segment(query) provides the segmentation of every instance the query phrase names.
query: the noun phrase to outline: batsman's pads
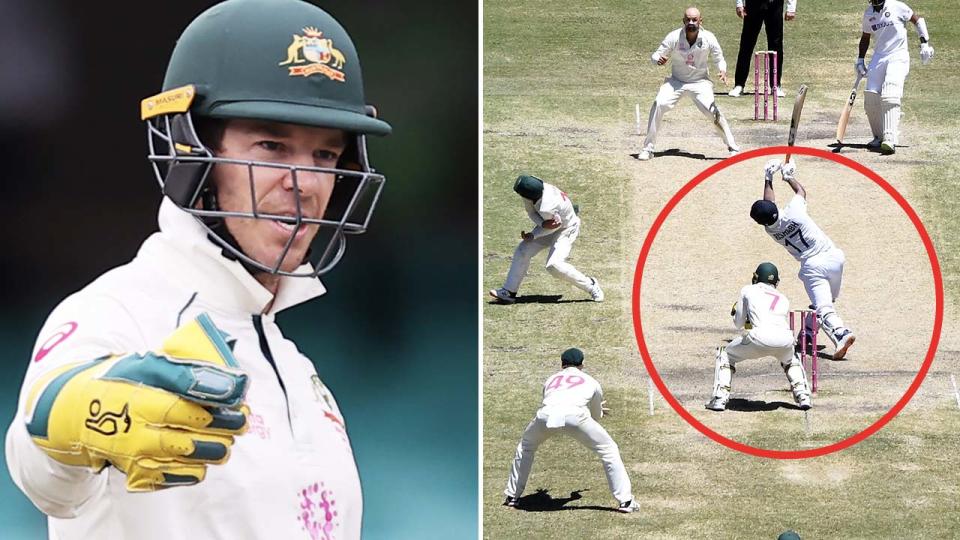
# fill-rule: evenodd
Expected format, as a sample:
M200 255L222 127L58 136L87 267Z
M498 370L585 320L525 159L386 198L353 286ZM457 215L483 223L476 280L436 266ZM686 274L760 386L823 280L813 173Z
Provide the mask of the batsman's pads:
M42 377L33 387L29 402L27 429L35 443L54 459L68 465L89 467L99 472L110 464L127 474L126 486L129 491L150 491L174 486L196 484L204 479L207 465L225 463L235 436L245 432L247 408L243 404L248 378L240 369L223 335L204 313L168 336L160 351L109 357L64 366Z

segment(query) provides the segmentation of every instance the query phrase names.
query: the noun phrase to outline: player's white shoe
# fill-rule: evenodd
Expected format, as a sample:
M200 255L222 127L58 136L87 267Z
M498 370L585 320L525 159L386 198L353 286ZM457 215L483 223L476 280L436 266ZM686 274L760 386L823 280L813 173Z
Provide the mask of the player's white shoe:
M604 300L605 296L596 278L591 278L592 282L592 286L589 292L593 301L597 302L601 302Z
M505 500L502 505L507 507L516 508L518 504L518 499L517 497L507 496Z
M738 147L728 147L729 156L731 157L736 155L740 153L741 151L742 150Z
M489 291L490 296L505 304L512 304L516 302L516 294L502 287L501 288L495 289Z
M641 161L646 161L651 159L652 155L652 151L646 150L645 149L640 151L637 155L637 159Z
M739 97L742 95L743 91L743 87L741 86L735 86L733 89L728 92L728 96L733 97Z
M868 148L879 148L881 145L883 138L878 136L872 139L867 145Z
M724 411L728 402L728 398L718 397L720 396L715 396L705 405L706 409L714 411Z
M895 153L895 144L891 141L887 140L883 140L880 145L880 150L882 154L887 155L891 155Z
M785 91L781 88L783 87L779 87L776 89L776 93L777 97L786 97Z
M634 500L632 500L627 502L621 503L618 508L618 511L624 513L631 513L636 512L640 510L639 504Z
M837 349L833 356L835 360L842 359L853 344L856 338L852 331L847 329L838 337L837 344Z
M795 395L794 398L800 409L805 411L812 408L812 403L811 398L809 394L803 393L805 394Z

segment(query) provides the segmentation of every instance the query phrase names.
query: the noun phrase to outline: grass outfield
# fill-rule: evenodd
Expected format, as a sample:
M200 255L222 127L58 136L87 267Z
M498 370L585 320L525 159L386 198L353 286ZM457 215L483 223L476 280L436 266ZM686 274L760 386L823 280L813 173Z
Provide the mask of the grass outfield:
M960 455L960 416L948 376L960 373L957 302L960 298L960 195L960 146L955 143L960 125L960 57L948 45L960 42L960 31L948 24L947 1L909 3L927 19L936 55L930 66L919 66L916 32L910 28L911 72L906 85L900 150L887 158L855 146L870 140L860 91L842 153L877 171L908 199L923 220L939 252L947 295L947 310L939 352L927 380L904 412L872 438L847 450L811 460L779 461L740 455L705 438L655 396L656 414L647 415L647 379L633 334L630 304L634 268L641 243L659 209L685 182L715 161L668 155L642 164L631 157L642 140L634 134L634 105L640 103L643 121L666 69L650 65L649 56L666 33L678 27L685 4L653 2L492 1L484 1L484 289L500 287L521 231L531 227L510 184L519 172L536 174L560 186L580 205L583 227L569 262L600 279L607 296L603 304L545 274L538 255L520 293L533 301L507 306L484 304L484 427L483 520L485 537L660 538L772 538L789 528L808 538L950 538L960 536L960 490L955 456ZM644 298L652 314L650 350L672 393L700 419L740 441L771 448L820 446L847 437L882 415L915 373L931 331L929 271L910 231L871 185L832 175L830 166L802 157L799 174L810 174L811 213L849 256L840 308L862 335L850 363L825 362L824 387L806 426L796 410L708 415L702 409L713 373L712 342L735 335L724 312L762 253L778 258L786 290L796 308L805 300L792 263L760 233L736 221L762 187L759 181L685 201L673 236L666 225L655 245L690 247L673 258L656 252L647 269L658 293ZM810 0L800 3L797 21L785 23L785 90L779 124L752 122L752 96L736 99L718 95L718 102L744 149L784 143L795 87L810 84L798 144L827 149L851 83L864 1L851 4ZM620 446L642 512L618 515L597 458L571 440L555 438L541 448L523 499L533 511L500 508L508 468L521 433L539 405L541 382L558 369L560 351L578 345L588 354L584 367L602 383L614 413L602 422ZM686 98L665 117L658 150L673 148L710 158L725 158L721 141ZM718 35L733 76L740 26L731 1L701 3L705 27ZM779 368L759 363L745 365L734 384L751 400L786 401ZM683 223L708 222L716 216L725 229L712 240L723 245L719 256L684 235ZM728 255L745 246L747 255L740 260ZM699 299L695 293L700 283L711 293ZM662 363L673 352L676 364Z

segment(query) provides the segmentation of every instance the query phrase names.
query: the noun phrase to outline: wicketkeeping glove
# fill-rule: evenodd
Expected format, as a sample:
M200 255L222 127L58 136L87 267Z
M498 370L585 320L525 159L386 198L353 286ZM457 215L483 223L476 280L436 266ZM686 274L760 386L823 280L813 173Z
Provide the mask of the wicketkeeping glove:
M247 408L243 404L249 378L241 371L224 337L205 313L197 318L177 329L164 343L160 351L103 358L65 366L43 377L33 388L27 428L34 442L56 461L69 465L90 467L98 471L111 464L128 475L126 485L129 491L150 491L174 486L195 484L204 479L207 465L225 463L234 436L245 432Z

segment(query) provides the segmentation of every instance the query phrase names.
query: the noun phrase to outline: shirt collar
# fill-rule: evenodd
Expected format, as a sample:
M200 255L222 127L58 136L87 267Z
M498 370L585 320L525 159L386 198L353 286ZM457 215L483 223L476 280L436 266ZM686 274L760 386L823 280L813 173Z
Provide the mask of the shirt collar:
M323 295L327 290L318 278L281 276L276 297L251 275L239 261L229 259L223 255L222 249L208 238L206 229L192 216L178 207L165 196L160 207L158 218L160 232L147 239L139 253L164 269L164 273L186 288L196 290L202 298L229 311L241 311L251 314L261 314L272 301L268 315L272 315L282 310ZM296 270L300 272L312 271L311 264L305 264Z

